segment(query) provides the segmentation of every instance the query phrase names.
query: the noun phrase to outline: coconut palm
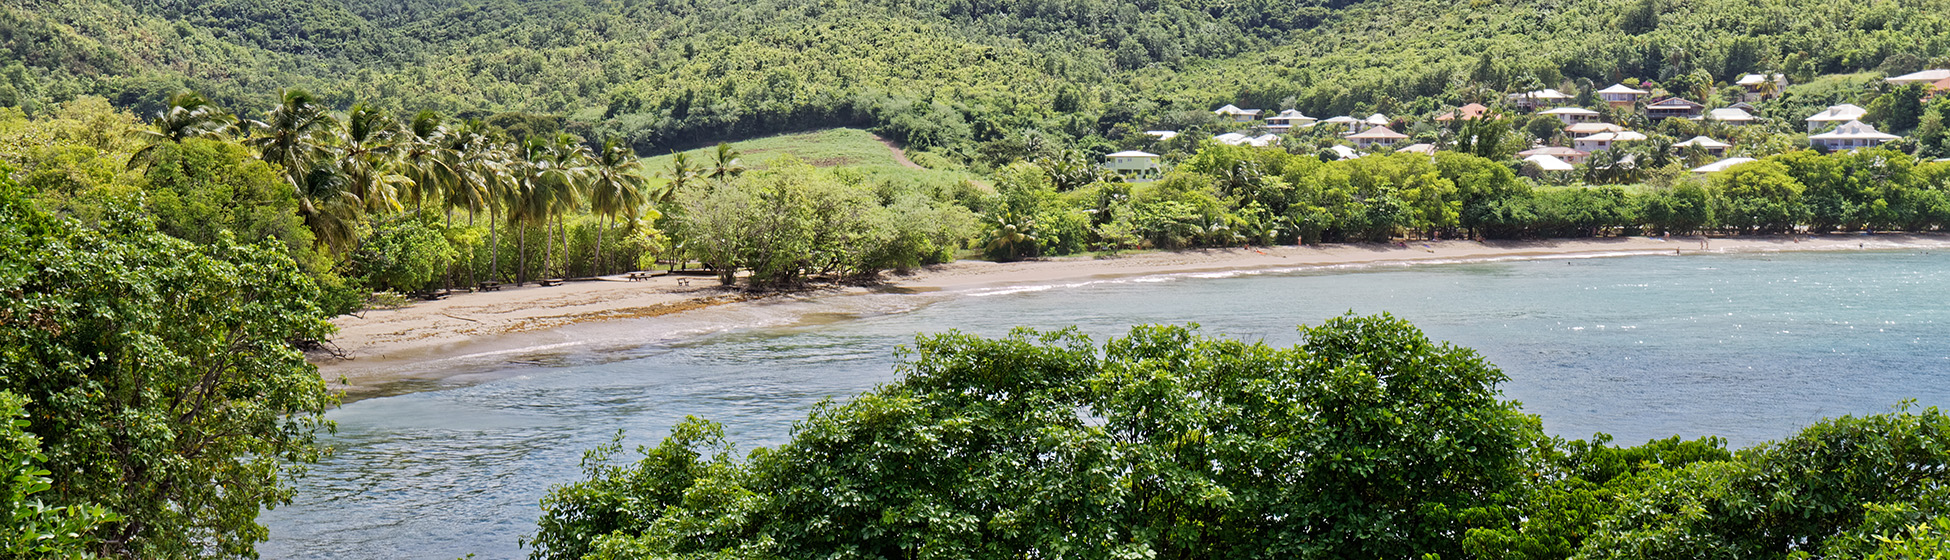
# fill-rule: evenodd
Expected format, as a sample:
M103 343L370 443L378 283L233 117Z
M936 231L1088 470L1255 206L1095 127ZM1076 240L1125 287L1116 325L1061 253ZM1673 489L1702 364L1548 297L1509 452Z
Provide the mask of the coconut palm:
M440 198L446 187L458 181L460 160L453 146L455 139L438 114L426 110L416 115L401 135L400 169L410 182L400 196L416 208L422 207L427 200Z
M398 123L383 112L364 104L358 104L353 107L347 116L342 136L343 144L340 150L339 168L352 195L358 198L366 212L396 212L401 208L396 195L398 187L411 183L408 177L394 172L393 167L401 133Z
M740 153L732 148L729 144L721 143L714 148L712 166L706 176L711 179L721 181L728 181L743 173L745 169L739 159Z
M194 138L215 138L232 134L238 131L236 117L222 110L200 94L193 92L183 92L169 97L168 108L159 113L151 123L151 129L136 130L134 134L149 144L132 155L127 165L130 170L151 163L157 146L166 143L175 143Z
M245 142L258 150L260 159L280 166L284 177L298 196L300 215L314 233L315 243L341 254L357 241L351 233L363 204L351 190L348 183L331 164L337 160L336 138L337 122L325 105L304 90L288 89L280 92L280 103L269 112L265 121L249 122L261 134Z
M570 238L566 223L566 216L580 209L585 202L591 168L589 164L593 158L588 148L582 145L574 136L564 133L556 135L549 144L547 155L553 173L546 176L544 191L547 199L547 217L554 218L556 230L562 238L565 258L563 262L563 276L569 276L570 260Z
M599 275L608 271L603 258L604 235L616 217L620 215L633 220L638 208L642 207L647 197L646 180L639 172L641 165L634 151L615 138L609 138L589 166L590 209L603 220L597 231L594 267Z

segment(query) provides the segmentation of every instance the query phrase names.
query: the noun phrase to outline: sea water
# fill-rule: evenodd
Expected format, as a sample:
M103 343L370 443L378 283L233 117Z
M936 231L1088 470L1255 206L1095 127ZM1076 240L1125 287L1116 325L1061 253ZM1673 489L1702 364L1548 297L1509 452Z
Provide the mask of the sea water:
M540 500L550 486L579 479L580 454L624 432L626 445L653 444L686 415L716 420L743 449L779 444L818 401L851 396L892 380L897 348L921 334L952 329L995 337L1017 326L1051 329L1074 325L1100 340L1141 323L1198 323L1207 334L1288 346L1299 339L1295 327L1347 313L1388 313L1413 322L1433 338L1473 348L1508 374L1503 393L1541 418L1548 433L1574 439L1607 432L1624 444L1671 436L1724 436L1736 447L1783 438L1824 417L1884 412L1908 398L1923 406L1950 405L1950 300L1950 254L1914 251L1562 258L1438 264L1390 264L1245 273L1175 275L938 293L809 297L699 311L677 316L577 326L531 337L530 346L420 365L492 381L354 402L330 413L339 432L326 440L337 452L299 482L295 503L264 514L272 539L259 548L266 559L521 558L520 536L533 534Z

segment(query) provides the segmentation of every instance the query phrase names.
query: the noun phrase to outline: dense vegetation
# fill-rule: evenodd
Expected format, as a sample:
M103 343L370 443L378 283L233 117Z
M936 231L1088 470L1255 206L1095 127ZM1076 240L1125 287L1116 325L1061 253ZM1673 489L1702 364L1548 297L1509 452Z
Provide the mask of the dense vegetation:
M1497 396L1503 374L1471 351L1431 342L1412 326L1389 317L1349 317L1302 329L1303 342L1289 349L1208 337L1183 327L1140 327L1099 345L1072 330L1042 333L1021 329L997 341L954 333L920 337L895 382L842 403L825 403L796 427L790 443L736 457L720 426L692 417L634 463L614 463L618 444L597 449L584 460L588 480L557 487L546 499L534 559L711 558L1582 558L1934 558L1943 553L1946 495L1940 485L1950 420L1934 409L1825 420L1786 440L1732 452L1718 438L1654 440L1638 447L1613 447L1602 433L1587 442L1544 437L1537 419Z

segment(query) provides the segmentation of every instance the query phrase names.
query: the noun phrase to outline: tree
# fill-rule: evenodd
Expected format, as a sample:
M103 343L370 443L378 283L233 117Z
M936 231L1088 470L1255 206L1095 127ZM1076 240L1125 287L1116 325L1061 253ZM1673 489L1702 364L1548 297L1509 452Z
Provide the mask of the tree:
M739 159L740 153L725 143L720 143L713 149L711 167L705 177L719 181L728 181L735 178L744 172L745 168Z
M641 167L635 152L618 139L612 138L605 141L602 149L591 164L590 193L590 209L605 221L599 227L597 235L594 269L598 275L608 271L603 257L603 236L609 228L609 223L619 216L634 217L646 200L646 179L638 173Z
M182 92L170 97L165 111L157 116L151 123L151 130L136 130L136 135L147 142L148 146L136 152L127 164L131 170L152 162L153 151L157 146L167 143L179 143L192 138L220 138L238 132L236 118L218 107L196 92Z
M313 233L315 242L337 254L350 249L356 242L356 224L364 202L358 199L347 179L325 164L336 160L337 152L334 146L337 122L323 103L303 89L287 89L280 92L280 102L269 113L266 121L250 123L262 133L246 142L258 150L260 158L279 167L285 179L298 195L300 215Z
M30 425L25 400L10 393L0 391L0 483L6 486L0 494L0 516L4 516L5 527L0 533L0 554L10 558L83 559L99 538L93 533L98 525L121 520L98 505L47 506L37 496L53 488L50 472L40 466L47 458L41 453L40 438L22 429Z
M158 233L132 209L123 209L95 231L32 210L12 183L0 178L0 294L0 349L0 390L30 399L28 431L42 437L46 471L62 473L41 499L57 507L97 504L120 517L101 526L95 552L121 558L250 558L266 530L254 521L261 509L289 502L298 464L316 461L324 451L314 437L331 425L321 414L336 401L293 341L322 340L332 329L315 303L319 288L274 244L240 245L222 237L212 245L198 245Z
M382 111L365 104L354 105L348 113L340 136L344 142L338 153L338 173L344 176L348 192L360 201L362 212L395 213L401 209L396 189L408 180L406 176L395 173L393 167L398 148L399 124Z

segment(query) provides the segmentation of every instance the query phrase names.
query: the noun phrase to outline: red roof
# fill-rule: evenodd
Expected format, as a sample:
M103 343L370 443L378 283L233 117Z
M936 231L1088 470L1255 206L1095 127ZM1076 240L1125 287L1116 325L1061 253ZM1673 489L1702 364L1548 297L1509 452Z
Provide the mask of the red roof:
M1436 117L1435 120L1440 121L1449 121L1458 119L1469 120L1480 118L1488 111L1488 107L1477 103L1470 103Z

